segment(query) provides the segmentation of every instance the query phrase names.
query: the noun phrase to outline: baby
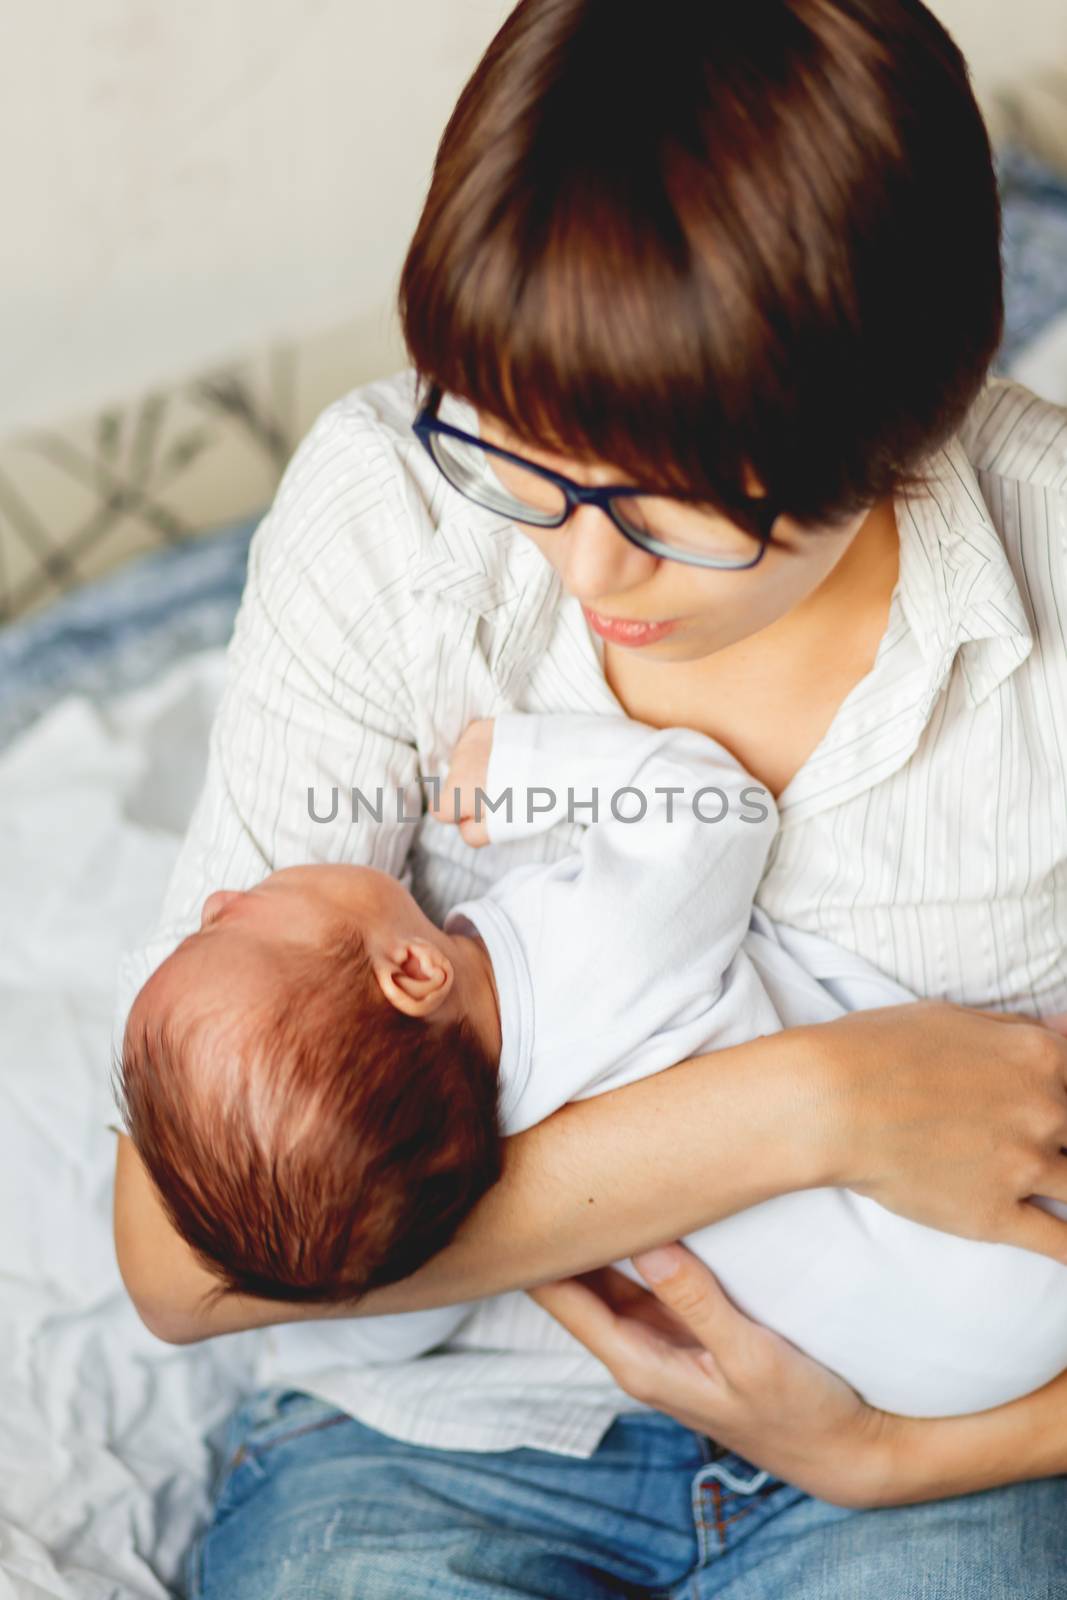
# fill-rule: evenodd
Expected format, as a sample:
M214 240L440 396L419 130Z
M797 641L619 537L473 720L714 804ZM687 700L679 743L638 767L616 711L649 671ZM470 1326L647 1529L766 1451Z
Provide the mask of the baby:
M781 1029L916 998L861 959L812 934L774 924L752 903L778 826L774 801L719 743L689 730L657 730L624 718L506 714L470 727L455 751L437 820L459 819L468 842L504 843L568 820L586 822L578 848L553 864L515 867L478 898L454 906L438 929L394 878L367 867L310 865L278 871L249 892L215 892L204 905L201 925L145 983L128 1017L117 1095L132 1137L177 1228L225 1287L278 1300L341 1303L409 1274L441 1248L500 1171L502 1138L540 1120L568 1101L611 1090L696 1055ZM718 1222L687 1239L739 1306L842 1375L873 1405L917 1417L978 1411L1034 1390L1067 1366L1067 1269L1036 1253L956 1238L913 1223L846 1189L816 1189L785 1195ZM453 1334L468 1308L321 1324L354 1360L409 1358ZM489 798L478 821L477 790Z

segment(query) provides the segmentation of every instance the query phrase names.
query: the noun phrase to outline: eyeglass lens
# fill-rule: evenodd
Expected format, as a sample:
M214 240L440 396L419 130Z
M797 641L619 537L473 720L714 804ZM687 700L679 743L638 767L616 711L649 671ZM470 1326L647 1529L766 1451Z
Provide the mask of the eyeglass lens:
M556 526L567 511L567 499L560 487L540 475L502 457L489 455L476 445L441 433L430 435L435 461L455 488L487 508L535 525ZM639 537L650 537L681 552L749 562L755 536L729 520L713 506L654 495L620 497L612 503L618 517Z

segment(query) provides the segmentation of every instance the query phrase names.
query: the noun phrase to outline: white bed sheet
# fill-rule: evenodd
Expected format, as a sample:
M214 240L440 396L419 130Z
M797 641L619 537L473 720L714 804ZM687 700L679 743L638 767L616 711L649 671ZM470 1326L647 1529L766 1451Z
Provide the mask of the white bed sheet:
M180 1584L182 1555L206 1506L225 1420L240 1396L253 1387L259 1335L252 1332L181 1349L157 1341L140 1323L123 1290L112 1251L111 1210L115 1112L108 1079L115 960L119 950L149 928L202 777L208 725L221 686L223 653L215 650L188 657L152 685L101 707L84 698L66 698L0 754L0 1600L166 1596Z

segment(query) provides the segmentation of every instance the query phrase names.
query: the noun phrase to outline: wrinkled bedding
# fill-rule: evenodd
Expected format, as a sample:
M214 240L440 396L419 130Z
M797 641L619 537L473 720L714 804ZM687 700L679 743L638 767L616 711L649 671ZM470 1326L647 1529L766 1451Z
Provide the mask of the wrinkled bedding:
M140 607L145 573L105 584L6 640L0 712L12 728L48 699L50 705L0 751L0 1578L0 1600L167 1595L178 1582L181 1556L205 1507L220 1430L237 1397L253 1385L257 1334L241 1335L190 1348L167 1347L145 1331L125 1296L113 1257L110 1216L115 1114L107 1081L114 971L118 949L148 929L202 776L206 733L223 674L222 652L242 576L246 529L211 547L191 547L181 562L154 561L155 608ZM145 686L104 700L75 689L79 679L98 692L143 677ZM21 653L27 670L13 677L10 666Z

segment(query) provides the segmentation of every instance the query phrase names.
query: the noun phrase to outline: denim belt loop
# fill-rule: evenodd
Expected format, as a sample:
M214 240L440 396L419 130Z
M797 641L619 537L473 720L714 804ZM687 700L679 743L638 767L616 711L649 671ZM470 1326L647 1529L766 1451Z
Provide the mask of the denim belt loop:
M746 1495L754 1493L766 1483L770 1476L769 1471L757 1469L746 1479L735 1472L721 1460L716 1460L704 1467L697 1476L702 1483L708 1479L714 1477L727 1488L737 1494Z

